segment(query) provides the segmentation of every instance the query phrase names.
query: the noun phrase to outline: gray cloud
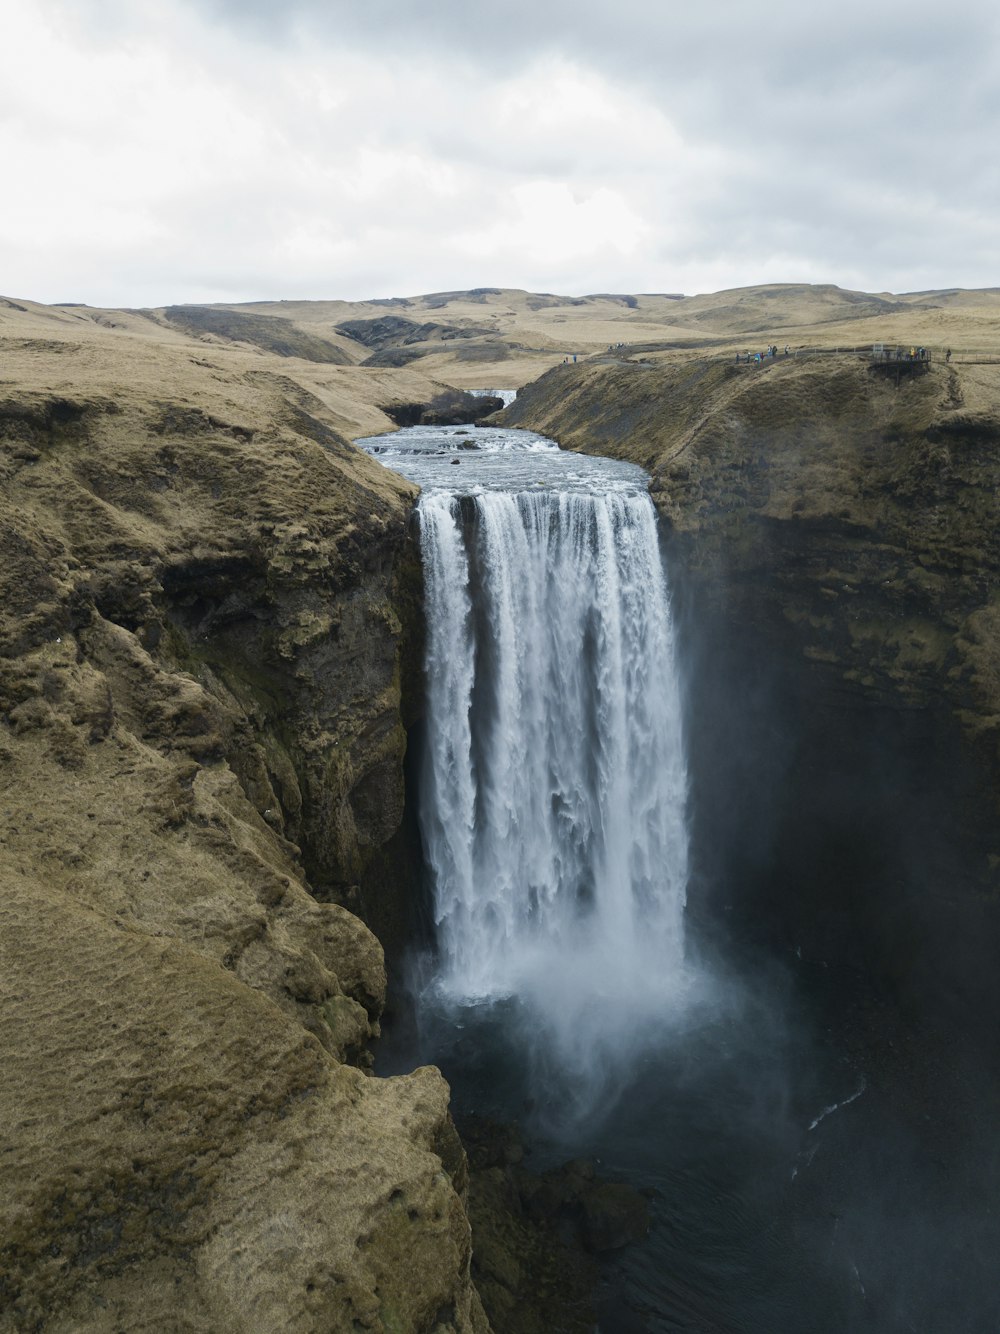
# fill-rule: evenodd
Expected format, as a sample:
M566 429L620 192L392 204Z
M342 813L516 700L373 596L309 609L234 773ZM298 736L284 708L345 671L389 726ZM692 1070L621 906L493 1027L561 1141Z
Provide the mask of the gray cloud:
M145 292L161 283L165 300L222 295L379 294L485 283L587 289L698 289L781 278L824 280L874 288L994 284L1000 255L993 219L1000 213L998 23L991 6L968 4L959 16L924 1L808 7L790 0L677 7L622 1L514 0L502 7L432 0L418 6L381 0L157 0L141 9L123 0L80 0L69 11L56 0L37 0L60 19L54 39L27 25L23 41L41 63L37 78L0 89L0 139L11 144L42 187L0 219L0 247L18 267L0 286L40 297L38 274L72 294L73 274L105 270L110 301L146 267ZM119 233L106 243L60 221L51 180L64 166L70 141L78 212ZM76 56L96 76L72 94ZM67 89L63 105L35 93L45 83Z
M466 0L431 0L418 6L389 0L292 0L277 7L265 0L190 0L223 25L252 28L259 38L292 42L306 34L340 47L350 45L439 65L447 78L447 56L477 63L487 73L520 68L541 56L558 53L643 93L693 138L736 143L747 159L778 159L790 170L819 158L834 176L948 193L955 203L963 197L995 206L1000 52L997 11L992 4L967 4L959 14L925 0L892 0L876 5L850 0L816 7L789 0L762 4L654 5L645 0L619 0L614 6L592 0L513 0L503 6L469 6Z

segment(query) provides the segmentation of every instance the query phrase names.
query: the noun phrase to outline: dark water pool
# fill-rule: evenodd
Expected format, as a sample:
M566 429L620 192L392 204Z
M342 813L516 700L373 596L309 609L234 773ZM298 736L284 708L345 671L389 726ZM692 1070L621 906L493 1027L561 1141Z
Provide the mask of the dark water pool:
M649 1235L602 1264L599 1329L605 1334L653 1331L674 1334L893 1334L897 1331L942 1334L1000 1329L1000 1304L993 1280L1000 1229L990 1196L997 1172L989 1106L955 1108L968 1094L954 1070L915 1067L912 1053L899 1050L887 1068L880 1033L867 1056L857 1043L825 1029L801 999L795 978L717 983L655 1042L622 1061L605 1102L582 1122L571 1113L572 1095L556 1071L547 1069L515 1004L445 1009L425 999L415 1024L390 1035L379 1058L380 1073L395 1073L427 1060L439 1065L451 1084L456 1116L473 1113L519 1123L529 1149L529 1165L536 1173L576 1157L592 1157L605 1177L627 1181L650 1197L652 1224Z

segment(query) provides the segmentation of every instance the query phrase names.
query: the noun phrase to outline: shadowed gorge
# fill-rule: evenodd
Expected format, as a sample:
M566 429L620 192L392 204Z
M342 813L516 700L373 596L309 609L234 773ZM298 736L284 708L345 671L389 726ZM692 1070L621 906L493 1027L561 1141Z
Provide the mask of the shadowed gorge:
M997 779L996 494L1000 465L995 368L935 366L918 380L894 384L874 377L862 358L843 356L821 363L777 359L764 369L719 363L558 368L521 393L506 419L555 434L567 445L640 461L652 472L651 492L664 519L688 701L693 863L688 925L731 958L776 962L797 995L796 1008L829 1035L824 1045L846 1063L843 1098L862 1091L817 1134L837 1135L840 1161L821 1152L795 1173L801 1224L858 1270L853 1310L830 1304L830 1324L796 1310L797 1329L986 1328L997 1316L985 1257L996 1238L989 1201L997 1179L992 1113L999 1085L993 1037L998 1006Z
M789 848L817 839L815 864L823 873L819 842L841 828L845 855L863 855L863 830L883 824L894 801L900 802L897 837L914 850L914 865L931 865L949 843L953 851L939 891L918 894L914 907L932 917L959 896L981 926L968 931L968 948L996 929L989 905L996 900L997 640L992 630L1000 556L994 524L1000 430L994 395L995 368L934 367L923 379L894 385L875 378L860 357L819 362L776 361L765 369L694 362L681 368L560 368L521 395L507 416L556 432L566 444L639 459L652 471L651 493L668 526L668 546L680 583L689 648L689 688L702 702L691 713L720 762L705 769L731 770L732 791L715 805L745 815L750 848L769 837ZM864 902L816 917L817 903L803 896L782 906L790 914L789 937L853 928L873 950L884 942L884 968L911 926L900 903L873 932L858 920ZM812 820L782 814L779 800L763 825L754 808L777 783L793 801L806 800L839 770L840 814L820 796ZM752 768L765 764L772 784L750 782ZM756 728L754 742L734 749L731 739ZM706 840L730 854L745 840ZM980 967L974 984L989 988L991 969ZM956 958L955 978L973 981Z
M465 432L420 428L359 443L423 488L418 510L425 585L427 726L415 795L435 920L434 999L456 1015L509 1002L524 1007L526 1060L551 1071L535 1092L558 1121L588 1120L611 1097L621 1064L635 1058L638 1032L670 1021L690 982L684 952L683 912L687 879L686 776L668 590L660 559L656 521L641 469L604 460L580 460L538 436L491 427L468 452Z

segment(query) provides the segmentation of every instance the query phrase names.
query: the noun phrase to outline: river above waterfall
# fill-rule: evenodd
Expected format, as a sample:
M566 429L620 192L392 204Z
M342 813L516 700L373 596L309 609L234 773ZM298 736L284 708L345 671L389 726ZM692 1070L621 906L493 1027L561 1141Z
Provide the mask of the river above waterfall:
M482 490L516 492L526 489L549 489L578 493L645 492L649 476L635 464L563 451L554 441L533 432L502 427L469 425L446 427L419 426L406 428L390 435L359 439L355 443L384 464L428 490L443 490L463 495Z

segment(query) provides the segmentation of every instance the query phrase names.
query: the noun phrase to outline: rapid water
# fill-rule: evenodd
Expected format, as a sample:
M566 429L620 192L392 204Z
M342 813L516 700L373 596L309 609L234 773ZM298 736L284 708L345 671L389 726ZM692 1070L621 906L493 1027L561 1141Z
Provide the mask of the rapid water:
M534 1031L544 1030L546 1069L554 1062L572 1079L579 1110L600 1091L608 1062L638 1030L650 1034L670 1018L685 988L683 914L687 876L686 785L680 706L668 593L645 474L632 465L568 454L533 433L500 429L413 428L363 445L423 487L419 515L426 598L428 742L420 793L420 823L433 889L438 956L434 990L458 1006L507 1001L523 1007Z
M474 397L491 397L500 398L505 408L513 402L517 395L517 389L475 389L470 391Z
M683 809L685 790L678 701L667 602L651 505L644 494L487 491L463 501L446 491L427 494L419 508L426 583L430 747L422 822L434 883L445 986L462 998L536 993L558 965L563 999L570 987L574 1009L595 985L607 999L641 1002L682 966L682 915L687 864Z

